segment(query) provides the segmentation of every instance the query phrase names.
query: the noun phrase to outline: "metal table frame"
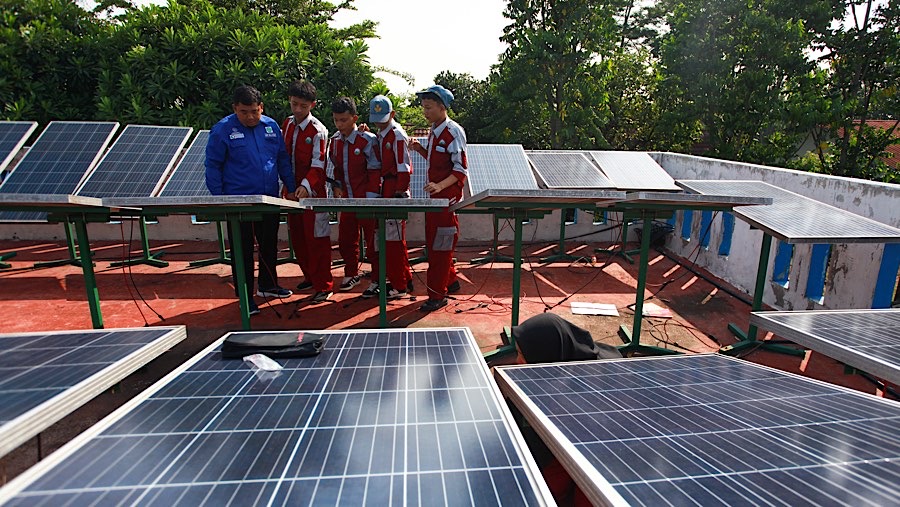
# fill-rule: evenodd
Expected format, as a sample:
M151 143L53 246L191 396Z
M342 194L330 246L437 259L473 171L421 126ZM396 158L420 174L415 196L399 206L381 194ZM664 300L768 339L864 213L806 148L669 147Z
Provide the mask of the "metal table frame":
M176 214L199 215L213 220L228 222L233 239L234 262L236 276L234 282L237 287L242 327L245 331L251 328L249 310L250 299L246 282L241 274L244 272L243 249L247 247L240 240L240 223L246 221L260 221L264 214L276 214L291 210L299 211L299 205L294 201L262 195L252 196L230 196L109 198L102 200L105 205L112 207L133 209L134 211L120 211L116 215L123 218L137 218L141 219Z
M388 327L387 316L386 271L386 239L385 220L390 219L406 220L411 212L433 212L440 211L448 207L449 203L448 199L378 198L373 199L355 198L306 198L299 201L298 205L307 210L315 212L352 212L363 218L374 218L377 222L377 239L379 276L378 283L380 288L379 295L379 327L384 328Z

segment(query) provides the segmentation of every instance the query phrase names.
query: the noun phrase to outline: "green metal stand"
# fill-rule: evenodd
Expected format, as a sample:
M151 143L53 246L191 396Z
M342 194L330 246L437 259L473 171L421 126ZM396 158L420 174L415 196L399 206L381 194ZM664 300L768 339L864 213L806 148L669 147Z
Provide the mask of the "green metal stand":
M640 337L643 318L643 305L649 259L650 240L651 234L641 234L641 243L639 267L637 282L637 294L634 307L634 317L631 331L625 325L621 326L619 332L626 344L618 348L623 355L641 354L646 355L680 354L679 352L660 347L644 345L640 344ZM644 217L644 230L648 232L652 221L652 217Z
M296 263L297 261L295 252L293 248L293 244L291 238L293 232L288 224L288 256L276 259L276 266L289 263Z
M127 259L110 263L110 267L116 267L130 265L139 265L143 264L159 268L167 267L170 263L157 259L164 254L164 252L150 253L146 224L146 218L142 216L139 218L140 228L140 232L142 248L142 256L138 258Z
M473 258L470 262L470 264L479 264L502 263L514 262L515 258L503 255L499 253L499 246L498 242L499 230L499 218L497 214L493 214L493 245L489 253L485 257ZM521 224L520 222L515 225L517 229L521 230Z
M82 267L82 260L79 254L79 250L76 246L74 237L72 233L73 224L66 222L62 222L65 230L67 247L69 257L67 259L63 259L52 261L44 261L35 263L33 267L36 268L45 268L62 266L66 265L70 265L78 267ZM92 253L87 249L88 257L91 257Z
M103 328L103 321L100 306L99 292L94 274L92 262L82 262L82 269L86 287L88 304L90 309L92 324L95 329L99 329ZM90 252L90 245L87 233L86 223L82 220L76 219L73 224L75 229L78 242L78 247L80 252Z
M189 263L189 267L200 267L219 264L231 265L231 259L228 255L225 245L225 235L223 225L221 221L217 221L216 223L218 239L218 246L219 256L215 258L193 261Z
M556 253L550 255L538 260L542 263L549 263L563 261L574 261L579 259L581 257L568 254L565 247L565 232L566 222L565 209L560 209L560 227L559 240Z
M18 252L9 252L5 254L0 254L0 269L7 269L11 268L11 264L4 262L5 261L16 256Z
M231 237L235 239L231 245L233 252L235 271L234 280L238 294L242 328L245 330L250 330L249 300L248 289L244 274L243 246L241 240L240 221L240 217L228 217L229 224L232 236Z
M622 256L629 264L634 264L634 259L631 257L636 254L641 253L642 249L626 249L629 224L629 220L623 217L622 234L621 244L608 249L596 248L594 253L606 254L611 258L617 256ZM645 219L645 228L647 222Z
M746 333L733 323L729 323L728 328L738 339L737 343L719 348L719 352L724 354L735 355L746 349L762 348L766 350L800 357L805 355L805 350L798 349L777 344L772 344L757 339L758 331L757 326L751 324ZM762 307L765 285L771 248L772 237L764 232L763 236L751 311L761 311Z
M378 214L377 219L378 231L377 238L379 274L378 278L379 288L379 325L382 329L388 327L386 305L387 301L386 278L386 227L385 222L386 218L385 214Z

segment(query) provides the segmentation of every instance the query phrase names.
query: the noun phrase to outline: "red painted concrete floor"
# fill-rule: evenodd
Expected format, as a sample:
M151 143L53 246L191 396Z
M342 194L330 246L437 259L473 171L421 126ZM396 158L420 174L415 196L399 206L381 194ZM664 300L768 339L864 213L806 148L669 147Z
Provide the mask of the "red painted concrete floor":
M40 454L47 455L138 393L224 333L241 328L228 265L189 268L188 261L215 256L215 244L203 242L152 243L152 251L164 251L169 267L109 268L109 262L129 256L122 243L98 242L92 245L105 328L169 325L187 325L188 339L123 381L115 390L102 395L0 461L0 485L34 464ZM592 263L594 245L572 244L568 253L583 256L581 260L540 265L538 259L553 252L555 245L537 244L526 247L527 258L523 264L520 321L544 311L552 311L591 331L596 341L621 345L617 332L620 324L631 325L632 317L627 307L635 302L637 266L599 253ZM731 321L746 329L750 305L728 294L741 292L718 279L714 286L658 252L651 252L646 299L673 311L674 319L645 319L641 342L689 353L712 352L735 341L726 326ZM0 272L0 333L91 328L81 268L72 266L32 269L35 262L66 258L67 252L64 242L0 241L0 254L16 251L11 268ZM470 327L483 351L493 350L500 342L500 331L511 322L512 263L475 265L468 262L487 253L484 245L462 245L457 252L461 290L447 307L427 315L417 310L425 299L425 264L414 265L416 290L411 298L388 303L389 327ZM313 306L304 300L310 293L301 293L279 302L256 299L263 311L250 320L254 329L333 329L378 327L378 300L358 297L370 281L366 280L350 292L339 292L327 303ZM872 393L876 387L859 375L847 374L837 361L812 353L806 359L750 350L745 359ZM612 303L620 310L620 317L581 316L571 314L571 302ZM299 267L286 263L277 268L281 285L292 289L301 279ZM133 243L131 257L140 256L138 243ZM343 275L342 267L332 270L338 279ZM512 254L511 247L502 247L501 253ZM411 257L422 253L412 249Z

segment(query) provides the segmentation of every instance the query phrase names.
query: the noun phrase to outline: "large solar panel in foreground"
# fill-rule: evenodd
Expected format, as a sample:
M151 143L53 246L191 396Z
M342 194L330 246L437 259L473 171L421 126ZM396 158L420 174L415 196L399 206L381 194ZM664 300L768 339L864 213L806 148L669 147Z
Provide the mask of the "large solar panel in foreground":
M118 127L118 123L108 122L62 122L54 121L47 126L10 175L0 186L0 193L37 194L73 194L87 171L97 163ZM0 212L0 220L9 221L44 221L45 215L38 212Z
M538 188L533 172L521 145L513 144L469 144L467 148L468 171L467 186L471 195L475 195L485 190L494 189L528 190Z
M0 334L0 432L0 456L4 455L127 376L185 338L186 332L184 326L123 329L43 332Z
M37 126L37 122L11 121L0 121L0 172L6 169L7 165L12 161Z
M83 184L77 191L78 195L94 197L142 197L154 195L158 192L164 180L192 131L191 127L181 127L128 125L93 171L87 176Z
M751 314L751 323L787 339L838 360L857 369L870 373L895 385L900 385L900 308L879 310L835 310L772 312L755 312Z
M242 360L221 360L217 342L86 433L0 491L0 501L15 493L9 505L193 505L534 505L552 503L503 402L468 329L416 330L317 332L326 336L325 350L316 357L279 360L286 367L279 376L257 375ZM278 331L294 338L298 332Z
M200 130L183 157L173 171L158 195L166 197L181 196L205 196L210 194L206 185L205 168L205 152L210 130Z
M611 151L591 151L591 156L603 172L612 182L615 188L620 190L649 191L655 190L660 191L675 191L680 189L669 174L645 152Z
M900 439L896 438L900 415L900 403L720 355L688 355L682 356L498 368L498 382L594 504L661 506L674 505L884 506L900 504Z
M783 241L790 243L900 243L900 229L889 226L761 181L697 180L679 180L678 184L687 190L701 194L714 194L773 198L773 204L766 206L753 206L736 209L734 214L748 223Z
M575 151L527 151L526 154L538 175L548 188L573 189L601 188L606 189L611 189L616 187L584 153Z

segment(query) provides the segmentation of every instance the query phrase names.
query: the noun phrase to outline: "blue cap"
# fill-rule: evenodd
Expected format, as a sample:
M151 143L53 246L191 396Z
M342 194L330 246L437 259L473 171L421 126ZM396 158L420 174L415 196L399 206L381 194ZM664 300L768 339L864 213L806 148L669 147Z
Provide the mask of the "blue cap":
M386 123L390 118L390 114L393 110L391 99L383 95L378 95L370 101L369 108L369 120L375 123Z
M428 93L432 93L438 96L446 108L448 108L454 99L453 93L440 85L433 85L422 91L416 92L416 95L421 97L423 95Z

